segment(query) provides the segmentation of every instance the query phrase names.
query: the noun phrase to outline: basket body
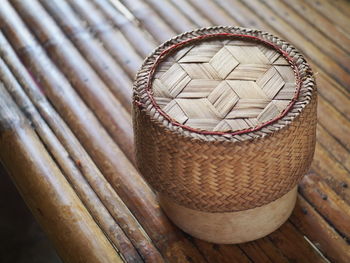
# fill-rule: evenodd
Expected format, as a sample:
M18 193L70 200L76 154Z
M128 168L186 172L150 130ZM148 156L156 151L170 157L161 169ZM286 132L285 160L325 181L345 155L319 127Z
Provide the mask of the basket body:
M286 220L294 207L296 195L296 186L301 177L307 172L312 160L315 144L317 94L311 71L302 56L291 46L275 37L257 30L249 30L236 27L218 27L197 30L177 37L160 46L145 62L135 81L133 115L136 149L136 157L138 168L151 186L159 193L161 205L170 218L183 230L201 239L218 243L239 243L259 238L273 231ZM238 131L216 132L195 129L181 125L165 114L152 99L153 93L149 91L153 73L165 51L190 41L194 38L202 39L210 34L222 40L217 34L229 34L224 38L236 38L253 37L257 41L269 42L288 57L295 72L296 84L299 88L288 109L284 110L277 118L264 123L258 127Z

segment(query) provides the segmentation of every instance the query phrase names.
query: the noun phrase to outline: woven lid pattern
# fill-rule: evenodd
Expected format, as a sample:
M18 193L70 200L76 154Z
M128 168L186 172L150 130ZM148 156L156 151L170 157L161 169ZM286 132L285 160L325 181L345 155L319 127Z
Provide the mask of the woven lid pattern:
M283 56L274 49L265 45L249 40L221 40L207 39L200 43L182 48L170 54L157 66L152 83L152 91L156 102L164 112L176 122L201 130L212 131L236 131L255 127L276 117L290 104L296 91L294 72L289 63Z
M317 94L315 82L310 67L300 53L288 43L261 31L235 27L214 27L200 29L180 35L166 42L155 50L145 61L135 80L134 87L134 100L133 115L137 164L142 174L156 191L160 192L179 204L194 209L211 212L224 212L239 211L254 208L276 200L293 188L308 169L312 159L315 143ZM155 86L158 79L166 83L170 79L162 78L171 67L182 62L173 57L182 52L188 54L197 46L203 45L207 41L219 42L221 47L230 42L237 46L238 42L248 43L260 50L274 49L272 54L283 64L275 65L270 60L269 67L285 67L294 72L292 83L290 74L278 73L285 83L289 83L286 92L280 94L288 94L288 105L283 105L278 113L272 114L258 125L253 124L243 127L238 126L222 129L205 126L187 125L179 120L170 116L172 112L165 109L166 105L177 99L178 95L186 91L186 87L180 88L168 98L169 94L159 96L164 89ZM221 80L227 81L227 77L237 69L238 65L233 69L218 69ZM271 104L285 84L276 91L274 96L269 97ZM206 59L213 59L213 53L208 53ZM202 98L191 98L198 99L208 98L206 93ZM161 67L170 61L166 68ZM223 110L221 106L216 111Z

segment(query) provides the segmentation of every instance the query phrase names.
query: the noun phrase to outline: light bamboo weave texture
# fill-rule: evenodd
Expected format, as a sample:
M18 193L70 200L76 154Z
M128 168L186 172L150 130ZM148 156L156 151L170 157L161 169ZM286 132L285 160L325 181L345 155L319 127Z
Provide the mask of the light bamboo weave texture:
M288 106L296 91L295 77L293 70L287 60L275 50L265 45L250 41L234 40L207 40L199 44L180 49L167 57L157 68L152 84L152 91L156 101L163 111L177 122L193 128L209 131L235 131L255 127L276 117Z
M223 212L240 211L261 206L280 198L294 187L309 168L313 155L315 144L317 93L311 69L300 53L288 43L272 35L256 30L246 29L238 27L215 27L201 29L185 33L170 40L159 47L146 59L136 78L134 86L134 99L133 116L135 136L137 165L143 175L154 189L180 205L194 209L209 212ZM180 43L190 41L188 45L182 46L176 52L184 49L189 45L200 45L208 39L202 39L191 42L192 39L220 33L227 33L235 35L223 37L209 37L214 41L236 40L245 40L244 36L252 36L257 39L257 44L259 39L270 43L287 54L293 65L290 67L298 73L297 77L300 82L300 92L295 102L285 115L264 127L241 134L227 133L203 132L177 125L173 120L169 120L161 111L159 100L153 100L153 93L149 91L149 82L157 78L157 69L153 78L149 78L153 71L157 60L164 50ZM160 64L167 60L166 55Z

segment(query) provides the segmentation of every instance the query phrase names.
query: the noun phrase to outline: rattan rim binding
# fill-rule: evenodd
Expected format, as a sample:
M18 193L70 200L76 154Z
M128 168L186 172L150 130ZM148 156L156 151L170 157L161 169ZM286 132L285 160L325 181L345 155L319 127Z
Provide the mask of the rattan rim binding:
M239 27L217 26L218 27L203 28L193 31L184 33L166 42L156 49L144 62L142 68L138 73L134 85L134 103L147 112L151 118L161 123L168 129L174 132L178 133L198 139L202 139L208 141L243 141L255 138L261 138L286 126L295 118L297 117L305 106L310 103L312 94L316 87L314 83L312 71L302 55L290 44L268 33L257 30ZM290 64L294 71L296 79L296 92L291 102L283 112L275 118L256 127L232 132L225 132L205 131L197 129L181 124L174 120L161 110L154 99L151 90L152 78L158 64L169 54L173 51L187 44L207 38L214 38L216 37L231 37L237 39L242 39L254 40L269 46L273 48L283 55Z

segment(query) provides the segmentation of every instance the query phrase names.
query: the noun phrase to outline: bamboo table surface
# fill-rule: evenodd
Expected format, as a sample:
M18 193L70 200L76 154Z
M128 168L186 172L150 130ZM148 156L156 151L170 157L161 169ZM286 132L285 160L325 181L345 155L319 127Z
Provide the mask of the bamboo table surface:
M49 237L65 262L305 262L350 262L350 27L350 2L344 0L145 0L2 0L0 6L0 158L30 209ZM160 209L155 195L137 171L134 164L132 124L130 115L133 78L144 58L160 43L181 32L209 25L237 25L265 30L289 41L305 54L316 75L319 94L316 150L311 169L300 184L297 205L291 217L282 227L265 238L239 245L214 245L188 236L172 225Z

